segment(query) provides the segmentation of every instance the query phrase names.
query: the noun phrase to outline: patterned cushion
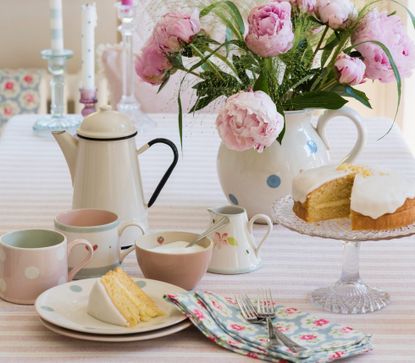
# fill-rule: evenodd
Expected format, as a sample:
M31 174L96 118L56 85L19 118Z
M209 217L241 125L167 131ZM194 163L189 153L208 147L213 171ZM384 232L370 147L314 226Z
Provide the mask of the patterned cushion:
M0 70L0 122L3 122L18 114L27 113L38 113L41 105L40 94L40 89L43 70L17 69L15 70Z

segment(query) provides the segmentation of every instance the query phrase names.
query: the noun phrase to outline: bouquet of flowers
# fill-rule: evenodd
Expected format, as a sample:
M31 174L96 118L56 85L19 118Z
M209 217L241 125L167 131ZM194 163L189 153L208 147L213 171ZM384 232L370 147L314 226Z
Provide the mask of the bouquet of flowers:
M274 0L253 8L245 20L238 8L232 1L221 0L191 14L168 13L158 22L136 61L136 73L145 81L163 88L172 74L178 71L185 72L178 94L180 136L182 136L182 105L180 93L184 79L191 74L199 80L193 85L197 97L189 112L197 112L222 96L226 97L225 103L218 113L216 124L220 136L229 149L241 151L254 149L260 152L277 140L281 142L284 135L284 112L311 108L340 109L351 97L371 108L370 102L366 94L355 87L369 79L386 83L396 81L400 102L402 77L409 76L415 65L415 44L406 33L401 19L395 14L380 10L375 6L383 0L374 0L358 10L351 0ZM222 39L215 39L202 29L203 18L216 16L225 27ZM415 18L406 7L412 22L415 27Z

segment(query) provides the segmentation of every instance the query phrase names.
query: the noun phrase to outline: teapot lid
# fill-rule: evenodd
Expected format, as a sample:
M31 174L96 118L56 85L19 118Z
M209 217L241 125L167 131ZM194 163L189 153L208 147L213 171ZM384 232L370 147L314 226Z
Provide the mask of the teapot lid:
M82 138L100 140L107 140L122 139L132 137L136 135L137 131L132 121L125 114L112 110L111 106L106 105L100 107L98 111L87 116L83 121L77 131L77 135Z

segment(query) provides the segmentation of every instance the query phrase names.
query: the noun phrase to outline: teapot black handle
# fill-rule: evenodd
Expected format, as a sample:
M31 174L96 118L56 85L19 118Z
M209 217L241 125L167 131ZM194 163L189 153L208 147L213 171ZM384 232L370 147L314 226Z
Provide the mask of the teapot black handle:
M176 145L171 141L167 139L161 138L157 138L150 141L136 152L139 154L145 151L154 145L159 143L164 144L170 147L173 153L173 160L169 167L158 184L152 195L149 200L148 205L149 208L154 204L158 197L161 191L164 187L167 181L168 180L177 164L179 158L179 154Z

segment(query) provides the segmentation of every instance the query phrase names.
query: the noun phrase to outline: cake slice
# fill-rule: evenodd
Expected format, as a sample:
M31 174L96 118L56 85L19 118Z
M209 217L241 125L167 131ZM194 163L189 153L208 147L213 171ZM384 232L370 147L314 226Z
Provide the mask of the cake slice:
M384 230L393 229L409 225L415 223L415 188L414 184L396 174L377 173L369 177L365 178L357 174L355 178L351 196L351 211L352 229L357 230Z
M95 283L90 293L87 310L88 314L99 320L116 325L132 327L141 322L144 322L164 314L157 306L153 300L120 268L116 269L107 273Z
M296 215L307 222L315 222L332 219L349 217L350 213L350 198L355 176L358 172L369 176L370 172L367 168L355 166L348 164L344 164L338 167L331 165L321 167L307 170L302 172L294 178L292 192L294 203L293 209Z
M332 166L325 166L304 171L294 178L292 193L294 201L293 211L300 218L308 222L315 222L340 218L351 218L352 230L387 230L401 227L415 223L415 185L396 174L384 172L348 164L344 164L336 168Z

